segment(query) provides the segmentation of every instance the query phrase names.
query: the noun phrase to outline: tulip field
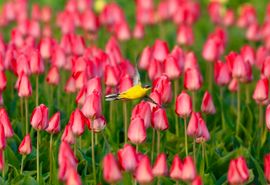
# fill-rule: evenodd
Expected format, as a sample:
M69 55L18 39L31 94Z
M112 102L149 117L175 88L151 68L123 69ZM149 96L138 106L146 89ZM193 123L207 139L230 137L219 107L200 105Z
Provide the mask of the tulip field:
M270 184L270 46L270 2L264 0L114 0L1 0L0 6L0 185L121 185L151 184L156 185L265 185Z

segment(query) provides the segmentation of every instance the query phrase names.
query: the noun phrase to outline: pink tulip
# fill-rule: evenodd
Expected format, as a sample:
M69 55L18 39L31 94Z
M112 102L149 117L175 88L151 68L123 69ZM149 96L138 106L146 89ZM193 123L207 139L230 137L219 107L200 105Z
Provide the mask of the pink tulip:
M100 77L95 77L89 80L88 81L86 85L87 91L87 95L91 94L94 90L99 91L97 92L102 92L102 86Z
M194 40L193 32L192 28L188 25L181 25L178 27L177 34L177 42L182 45L186 45L189 46L193 44Z
M128 129L128 138L132 143L139 144L144 142L146 138L147 134L146 136L146 128L145 128L143 119L139 117L135 117L137 118L132 119Z
M68 169L68 177L67 175L66 185L82 185L81 179L79 175L76 171L77 170L73 168L69 168L71 169Z
M41 58L39 51L35 49L34 48L31 52L29 64L30 64L30 67L31 73L36 74L40 74L44 72L44 64Z
M79 136L80 136L84 133L86 117L83 114L79 109L76 109L76 110L72 112L69 120L69 123L71 127L71 129L74 135Z
M139 60L139 64L138 65L140 69L144 69L144 70L148 69L148 67L152 57L152 48L148 46L144 48L142 52L141 56Z
M196 142L198 143L202 143L207 141L210 140L210 134L208 130L207 126L204 120L200 117L199 120L199 125L201 126L199 126L201 129L201 134L200 136L196 138Z
M203 185L203 182L201 177L199 176L198 176L192 181L191 185Z
M125 146L121 149L118 150L118 157L121 168L125 171L131 171L131 172L135 170L137 166L138 161L135 149L131 145L127 144L125 144Z
M32 149L31 138L29 134L27 134L24 138L19 146L18 150L21 155L27 155L31 153L32 151Z
M64 131L62 135L61 140L66 142L70 144L74 144L75 142L75 138L73 134L72 129L70 124L67 124L65 128L64 127Z
M268 93L269 89L268 84L268 79L266 78L261 78L257 83L256 87L253 94L253 98L256 102L261 103L265 100L268 99Z
M162 75L163 71L163 67L161 62L155 59L154 59L149 63L148 70L147 68L148 75L151 81L153 81Z
M202 85L202 77L198 69L196 68L190 69L190 68L185 71L184 80L184 87L187 89L192 91L200 89Z
M265 117L266 125L267 127L269 131L270 129L270 105L268 105L266 109Z
M247 73L246 68L246 66L243 59L241 55L237 55L234 60L233 62L232 69L232 76L235 78L240 79L240 80L245 78Z
M58 112L54 114L50 119L48 123L48 128L47 126L46 131L52 134L55 134L60 132L60 112Z
M183 165L181 159L177 156L179 155L175 155L173 159L171 168L170 169L170 176L173 180L178 181L182 178L182 171Z
M119 84L119 92L123 92L132 87L133 86L133 82L129 75L127 74L121 78Z
M159 92L155 91L154 91L150 93L149 97L155 102L156 102L156 104L149 102L148 103L150 104L151 110L152 111L154 107L157 107L157 105L161 105L162 104L161 101L161 96Z
M268 57L266 57L263 63L262 70L262 74L269 79L270 77L270 56Z
M205 43L203 47L202 55L205 60L209 62L215 62L219 57L219 44L216 40L212 38L208 38L208 39Z
M13 137L14 133L11 123L9 119L8 114L4 108L0 108L0 119L2 124L4 128L5 136L6 138L10 138Z
M167 43L164 41L160 40L156 40L153 46L153 58L159 61L164 61L169 53L169 49Z
M242 184L246 182L249 178L249 173L247 165L245 159L243 157L239 157L239 158L231 160L230 163L228 173L228 177L227 177L229 184Z
M200 137L202 133L201 127L199 123L199 119L197 115L199 113L192 112L191 117L188 124L187 131L187 135L194 138Z
M185 158L183 162L182 175L182 179L185 181L193 181L196 177L196 168L194 163L192 157L189 156Z
M224 15L223 20L223 24L226 26L232 26L234 24L235 18L234 11L230 9L227 9Z
M190 96L184 91L182 91L177 97L175 106L175 110L176 114L180 117L186 117L190 116L190 115L192 111L192 101Z
M67 81L65 85L65 88L64 89L66 93L75 93L76 91L75 80L73 76L70 76L70 77Z
M50 38L43 38L40 42L40 53L42 58L45 59L49 59L51 57L52 51L52 39Z
M255 64L257 68L261 69L263 65L263 63L268 55L269 55L269 52L265 46L261 46L257 48L256 55L256 60Z
M47 128L48 126L48 108L43 104L40 105L33 110L30 120L30 122L33 128L37 130L43 130Z
M152 119L151 123L153 128L157 130L163 131L168 129L169 125L167 116L165 110L163 108L155 107L154 109L153 107L152 115Z
M122 21L118 23L115 26L115 34L118 39L122 41L126 41L126 40L130 39L131 35L128 25L126 21Z
M0 90L1 92L5 90L7 83L7 79L4 71L0 71Z
M201 106L201 111L207 114L214 114L216 113L216 109L212 99L212 96L211 95L207 90L204 94Z
M19 97L27 97L31 96L32 92L32 87L30 82L26 74L24 73L23 73L19 76L18 83L18 93Z
M55 45L54 50L52 54L51 64L54 66L56 66L58 68L62 68L66 65L67 61L67 58L65 54L65 50L59 46L56 46Z
M145 34L144 25L140 23L136 23L136 24L133 31L133 37L137 39L142 39L143 38Z
M97 117L93 120L89 121L90 125L90 127L88 127L89 129L96 133L100 132L100 131L104 130L104 129L106 126L106 121L104 117L102 116L98 116L100 117Z
M111 183L115 183L121 180L122 179L122 175L120 169L114 156L112 156L114 155L110 153L106 155L103 160L103 177L106 182Z
M46 82L49 84L54 85L58 85L60 80L60 75L57 67L56 66L52 66L49 71L46 77Z
M214 67L214 76L216 84L221 85L219 86L224 86L226 85L230 82L231 78L231 74L228 66L227 63L223 63L223 62L218 60L215 64Z
M87 96L83 105L81 109L82 113L88 118L94 118L100 116L102 111L101 104L101 97L100 93L95 90L91 93L91 94Z
M148 102L142 101L133 108L132 113L131 119L133 119L137 117L139 117L143 119L144 120L145 128L148 128L150 126L151 122L151 108Z
M138 164L138 165L135 172L135 177L137 181L141 184L145 184L150 183L152 182L154 178L153 173L151 167L150 161L148 157L147 156L143 156L143 157Z
M168 172L167 164L166 159L166 155L163 153L162 153L158 155L155 163L152 170L153 175L157 177L162 176L166 176Z
M266 179L269 184L270 180L270 154L266 154L264 157L264 174Z
M6 139L3 125L1 123L0 126L0 150L4 150L6 147Z
M104 76L105 80L105 84L108 86L117 86L119 82L119 78L116 67L115 67L108 65L105 68Z
M252 5L246 4L245 4L241 7L240 12L240 14L238 19L237 22L237 26L242 27L240 28L245 28L252 24L257 22L256 10L255 9Z
M232 92L237 92L239 84L237 80L238 79L233 78L230 83L228 87L228 89Z
M241 53L240 53L243 58L245 62L247 62L252 65L254 65L256 60L255 52L253 48L252 47L248 45L244 45L241 49Z

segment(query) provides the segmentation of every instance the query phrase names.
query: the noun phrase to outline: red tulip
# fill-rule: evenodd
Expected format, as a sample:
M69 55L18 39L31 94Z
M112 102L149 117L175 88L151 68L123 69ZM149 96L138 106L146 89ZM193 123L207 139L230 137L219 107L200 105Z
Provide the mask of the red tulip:
M23 73L26 73L24 74L29 75L31 71L30 70L29 61L26 55L22 54L21 53L18 57L17 55L17 60L15 60L11 61L11 63L14 73L18 76L19 76Z
M141 54L141 56L139 60L139 64L138 65L140 69L146 69L144 70L148 69L148 67L152 57L152 48L148 46L146 46L143 50Z
M246 182L249 178L249 173L247 165L245 159L243 157L239 157L239 158L232 160L230 162L228 173L228 177L227 177L229 184L242 184Z
M75 142L75 138L73 134L72 129L70 124L67 124L65 128L64 127L64 131L62 135L61 140L66 142L70 144L74 144Z
M154 178L151 167L150 161L148 157L147 156L143 156L143 157L138 164L138 165L135 172L135 177L137 181L141 184L145 184L150 183L152 182Z
M172 94L171 83L168 77L169 76L163 75L159 76L161 77L156 78L154 82L153 81L153 86L152 91L156 91L160 93L162 102L165 103L166 103L170 102L172 98Z
M88 121L90 122L90 126L89 129L96 133L102 131L106 126L106 121L104 117L102 116L98 116L100 117L96 117L94 120Z
M192 91L200 89L202 85L202 77L198 69L196 68L190 69L190 68L185 71L184 80L184 87L187 89Z
M257 68L261 69L264 61L265 61L266 58L269 54L269 52L265 46L261 46L257 48L256 55L256 60L255 64Z
M150 104L151 110L152 111L154 107L157 107L157 105L161 105L162 104L161 101L161 96L159 92L155 91L154 91L150 93L149 97L155 102L156 102L156 104L149 102L148 103Z
M21 155L27 155L31 153L32 151L32 149L31 138L29 134L27 134L24 138L19 146L18 150Z
M182 175L182 179L185 181L193 181L196 177L196 168L194 163L192 157L189 156L185 158L183 162Z
M80 136L84 133L85 125L85 121L86 119L82 112L78 109L76 109L76 110L72 112L69 120L69 123L71 127L71 129L74 135L79 136Z
M70 76L70 77L67 81L65 85L65 88L64 89L66 93L75 93L76 91L76 89L75 80L73 76Z
M119 77L117 72L116 67L115 67L108 65L105 68L104 76L105 80L105 84L108 86L117 86L119 82Z
M7 113L5 109L4 108L0 108L0 119L3 126L4 127L5 137L8 138L12 137L14 134L14 132L10 121Z
M160 40L156 40L153 46L153 58L159 61L164 61L169 53L169 49L167 43L164 41Z
M157 177L162 176L166 176L168 172L167 164L166 159L166 155L163 153L162 153L158 155L155 163L152 170L153 175Z
M233 62L232 69L232 75L233 77L241 80L245 78L247 73L246 68L246 66L243 59L241 55L237 55L234 60Z
M228 89L232 92L236 92L238 89L239 84L237 80L238 79L233 78L230 83L228 87Z
M144 142L146 138L147 134L146 136L146 128L145 128L143 119L139 117L135 117L137 118L132 119L128 129L128 138L132 143L139 144Z
M230 9L227 9L224 15L223 20L223 24L226 26L230 26L234 24L235 18L234 11Z
M32 49L30 56L30 61L29 61L31 73L36 74L40 74L44 72L44 64L41 58L39 51L36 49Z
M170 169L170 177L175 180L178 181L182 178L182 171L183 165L181 159L177 156L179 155L175 155L173 159L171 168Z
M84 87L81 89L80 90L77 94L75 102L76 100L76 102L79 106L83 106L86 98L86 92L87 94L86 90L88 90Z
M241 7L240 12L240 14L238 19L237 21L237 25L242 28L245 28L252 24L257 22L256 10L255 9L252 5L246 4L245 4Z
M200 136L196 138L196 142L199 143L205 142L209 140L210 140L210 134L206 125L205 121L200 117L199 119L199 123L201 130L201 134Z
M31 96L32 92L32 89L31 84L26 74L24 73L23 73L19 76L18 83L18 93L19 97L27 97Z
M40 42L40 53L42 58L45 59L49 59L51 57L52 51L52 42L51 38L43 38Z
M169 126L168 120L165 110L163 108L155 107L152 112L152 126L154 129L164 131L162 130L167 130Z
M133 86L133 82L129 75L127 74L121 78L119 84L119 92L123 92L132 87Z
M208 39L205 43L203 47L202 55L205 60L209 62L215 62L219 57L219 44L221 44L217 42L216 39L212 38L208 38Z
M75 85L76 89L80 89L86 84L88 76L87 78L87 72L85 71L80 71L76 73L73 75L73 76L75 80Z
M190 96L184 91L182 91L181 94L178 95L176 100L175 109L176 114L180 117L186 117L190 116L190 115L192 111L192 101Z
M192 27L188 26L190 25L185 25L183 24L179 26L177 32L177 42L182 45L188 45L188 46L193 44L194 40L193 32Z
M33 110L30 120L30 122L33 128L37 130L43 130L47 128L48 124L48 108L43 104L40 105Z
M115 34L118 39L124 41L130 39L131 35L128 25L126 21L122 21L118 23L115 26Z
M3 125L1 123L0 126L0 150L4 150L6 147L6 139Z
M203 182L200 176L198 176L192 181L191 185L203 185Z
M95 90L91 93L91 94L87 96L83 105L81 109L82 113L88 118L94 118L100 116L102 111L101 104L101 97L100 93Z
M155 80L156 79L161 76L163 72L163 68L161 67L163 67L161 62L155 59L152 59L150 63L147 70L148 70L147 73L148 71L148 75L151 81Z
M265 117L266 125L267 127L269 131L270 129L270 105L268 105L266 109Z
M69 168L68 170L68 174L66 182L66 185L82 185L81 179L79 175L76 171L77 170L73 168Z
M118 150L118 157L121 168L125 171L131 171L131 172L135 170L137 166L138 161L135 149L131 145L127 144L125 144L125 146L121 149Z
M5 72L1 70L0 73L0 90L1 92L5 90L7 84L7 80L6 77Z
M143 119L144 120L145 128L148 128L150 126L151 122L151 108L148 102L142 101L134 107L132 111L132 114L131 119L133 119L137 117L139 117Z
M253 94L253 98L256 102L261 103L265 100L268 99L268 90L269 92L268 82L267 78L261 78L257 83L256 87Z
M188 124L187 131L187 135L192 137L195 138L200 137L202 133L201 127L199 123L199 119L197 115L199 113L192 112L191 117Z
M270 57L266 57L263 63L262 70L262 74L269 79L270 77Z
M58 112L54 114L50 119L48 123L48 128L47 126L46 131L52 134L55 134L60 132L60 112Z
M266 179L269 184L270 180L270 154L266 154L264 157L264 174Z
M54 85L58 85L60 80L60 75L57 67L56 66L52 66L49 71L46 78L46 82L49 84Z
M52 54L51 64L54 66L56 66L58 68L62 68L66 65L67 61L67 58L65 54L65 50L60 46L56 45L54 48L54 50ZM66 45L65 47L67 47Z
M113 155L113 154L110 153L106 155L103 160L103 177L106 182L111 183L115 183L121 180L122 179L122 175L118 165Z
M218 85L223 86L227 85L230 82L231 78L231 74L228 66L227 63L224 63L218 60L215 64L214 67L214 75L215 81Z
M244 45L241 49L241 53L240 53L243 58L245 62L247 62L252 65L254 65L256 60L255 52L253 48L248 45Z
M143 38L145 34L144 25L140 23L136 23L136 24L133 31L133 37L137 39L142 39Z
M212 99L212 96L211 95L207 90L204 94L201 106L201 111L207 114L214 114L216 113L216 109Z

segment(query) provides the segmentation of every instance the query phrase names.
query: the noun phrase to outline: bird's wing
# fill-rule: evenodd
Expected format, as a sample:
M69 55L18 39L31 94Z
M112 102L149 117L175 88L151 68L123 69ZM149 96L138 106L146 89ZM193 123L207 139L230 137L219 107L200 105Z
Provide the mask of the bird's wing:
M136 60L135 63L136 61L135 66L135 76L133 78L133 85L136 85L141 83L140 76L138 69L138 61L137 63L139 56L137 56Z

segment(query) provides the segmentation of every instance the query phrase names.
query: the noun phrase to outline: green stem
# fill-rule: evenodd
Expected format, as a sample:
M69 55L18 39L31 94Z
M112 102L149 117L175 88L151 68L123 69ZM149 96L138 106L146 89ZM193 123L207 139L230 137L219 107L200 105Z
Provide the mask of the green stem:
M241 101L240 103L240 94L241 96L240 91L240 84L238 84L237 95L237 120L236 133L237 137L239 135L240 121L240 113L241 115L240 108L241 108L240 105Z
M194 139L193 142L193 154L194 162L196 165L196 139Z
M259 128L262 129L263 125L263 105L261 104L259 104Z
M202 172L201 176L205 175L204 174L205 164L205 153L204 144L203 142L201 146L202 150L202 158L203 162L202 160L203 167L202 168Z
M161 153L160 152L160 132L161 131L157 130L157 154Z
M187 119L185 116L184 121L184 127L185 131L184 129L185 135L185 151L187 157L188 155L188 148L187 135Z
M128 125L127 127L128 123L127 106L127 103L125 102L123 102L123 106L124 118L124 135L125 139L124 137L125 144L127 143L127 139Z
M175 125L176 135L178 138L179 134L179 123L177 114L174 114L175 118ZM178 80L175 80L174 83L174 102L176 102L178 90Z
M208 88L210 93L212 94L213 86L213 82L212 84L213 80L213 64L215 63L211 62L208 62L209 64L208 81L208 82L209 87Z
M51 134L50 137L50 182L52 185L53 173L53 134Z
M249 83L245 84L245 88L246 98L246 104L249 104L250 102L250 95L249 88L249 84L247 84Z
M40 132L38 129L37 134L37 152L36 150L37 156L35 157L37 157L36 162L37 164L36 163L37 167L37 181L39 185L40 181L40 173L39 158L39 151L40 137Z
M28 124L29 126L28 121L28 100L29 99L25 98L25 123L26 129L25 127L26 131L26 134L28 134L29 129L28 128Z
M74 144L74 154L76 157L77 151L77 137L75 135L75 137L74 141L75 139Z
M4 165L2 171L2 178L5 179L5 150L2 150L2 152L3 156L2 154L3 159L3 163Z
M155 129L153 129L152 132L152 143L151 156L151 160L153 163L154 157L154 153L155 139Z
M136 144L136 151L138 154L139 150L139 146L140 145Z
M36 106L38 106L39 102L39 75L36 75Z
M79 148L82 149L82 136L80 136L79 139ZM96 142L97 144L97 139Z
M24 118L24 109L23 111L24 104L23 106L24 103L23 98L20 98L20 106L21 118L21 122L23 126ZM26 128L25 129L22 125L22 134Z
M24 155L22 156L21 165L20 174L24 173L23 172L24 162L26 156Z
M93 172L94 180L94 184L98 184L96 182L96 174L95 159L95 152L94 148L95 146L94 137L95 133L93 131L91 135L92 145L92 164Z

